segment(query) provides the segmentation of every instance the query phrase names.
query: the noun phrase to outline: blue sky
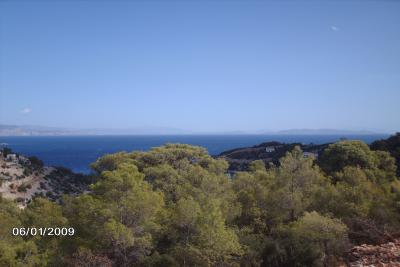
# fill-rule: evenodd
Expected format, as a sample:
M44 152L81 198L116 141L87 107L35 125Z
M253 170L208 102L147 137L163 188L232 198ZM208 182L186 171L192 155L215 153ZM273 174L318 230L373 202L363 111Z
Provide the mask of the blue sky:
M0 2L0 124L24 124L76 128L131 128L155 126L178 128L196 132L219 131L251 131L302 128L329 128L389 132L400 131L400 1L154 1L4 1Z

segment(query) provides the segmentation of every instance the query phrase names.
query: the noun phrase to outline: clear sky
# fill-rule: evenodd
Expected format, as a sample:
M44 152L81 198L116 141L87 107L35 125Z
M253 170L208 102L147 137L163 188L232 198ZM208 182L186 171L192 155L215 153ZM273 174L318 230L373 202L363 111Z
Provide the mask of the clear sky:
M328 128L392 132L400 130L400 1L153 1L0 1L0 124L37 125L80 128L126 128L157 126L178 128L197 132L212 131L248 131L302 128Z

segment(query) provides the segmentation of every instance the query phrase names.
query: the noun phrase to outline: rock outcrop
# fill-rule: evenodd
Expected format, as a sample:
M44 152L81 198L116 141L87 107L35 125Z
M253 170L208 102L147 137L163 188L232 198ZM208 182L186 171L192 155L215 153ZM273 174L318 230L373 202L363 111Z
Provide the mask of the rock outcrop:
M349 265L351 267L368 267L366 266L375 267L400 267L400 239L397 239L392 242L388 242L380 245L362 245L353 247L349 253L348 257Z
M60 201L63 194L77 195L89 190L89 185L92 181L90 176L81 174L77 174L63 167L54 167L44 166L40 160L34 157L29 158L16 154L5 154L0 151L0 196L4 198L13 200L17 202L19 207L23 208L35 197L44 197L54 201ZM40 164L35 164L35 161L40 161Z

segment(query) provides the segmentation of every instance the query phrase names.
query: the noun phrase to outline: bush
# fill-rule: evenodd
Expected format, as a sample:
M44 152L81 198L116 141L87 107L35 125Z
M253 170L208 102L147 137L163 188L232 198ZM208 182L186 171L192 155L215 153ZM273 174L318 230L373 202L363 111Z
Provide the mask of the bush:
M32 156L28 158L30 160L31 164L35 169L39 169L43 168L44 164L42 160L41 160L35 156Z
M12 154L13 152L11 151L13 150L7 147L4 147L2 150L4 156L5 158L8 154Z
M19 192L25 192L28 190L26 189L31 189L32 185L31 187L31 184L23 184L19 186L17 190Z
M28 176L32 174L32 172L29 168L25 167L23 173L25 176Z
M44 182L40 182L40 189L45 189L43 190L47 189L47 187L45 183Z

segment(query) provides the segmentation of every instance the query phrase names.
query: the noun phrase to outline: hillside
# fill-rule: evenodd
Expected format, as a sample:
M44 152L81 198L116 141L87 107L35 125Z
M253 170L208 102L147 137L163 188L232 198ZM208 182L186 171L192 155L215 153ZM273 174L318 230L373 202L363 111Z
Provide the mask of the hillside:
M89 179L83 175L74 173L62 167L53 167L43 166L43 162L35 157L28 158L24 156L12 153L11 151L4 150L0 152L0 195L7 199L15 200L21 208L25 207L34 197L41 196L46 197L54 201L58 201L63 194L79 194L87 190Z
M283 157L288 152L292 151L295 146L299 146L303 152L305 157L313 157L318 158L322 153L330 144L322 144L318 145L314 144L290 143L270 142L266 142L250 147L237 148L225 151L216 156L219 158L223 158L229 162L229 171L233 172L238 171L244 171L248 170L249 164L255 160L263 160L267 168L271 162L276 165L279 165L279 159ZM400 133L396 133L396 134L386 139L374 141L370 146L371 150L378 151L384 151L389 152L392 157L396 160L396 165L400 166ZM397 175L400 176L400 168L398 166L397 170Z
M279 164L279 159L285 156L286 153L293 150L295 146L299 146L302 150L305 157L318 157L319 155L329 144L324 144L320 145L295 143L288 144L277 142L267 142L254 146L250 147L240 148L225 151L218 155L217 157L225 159L229 162L229 171L233 172L236 171L243 171L248 170L249 165L252 161L257 160L263 160L267 167L270 163L277 165Z

